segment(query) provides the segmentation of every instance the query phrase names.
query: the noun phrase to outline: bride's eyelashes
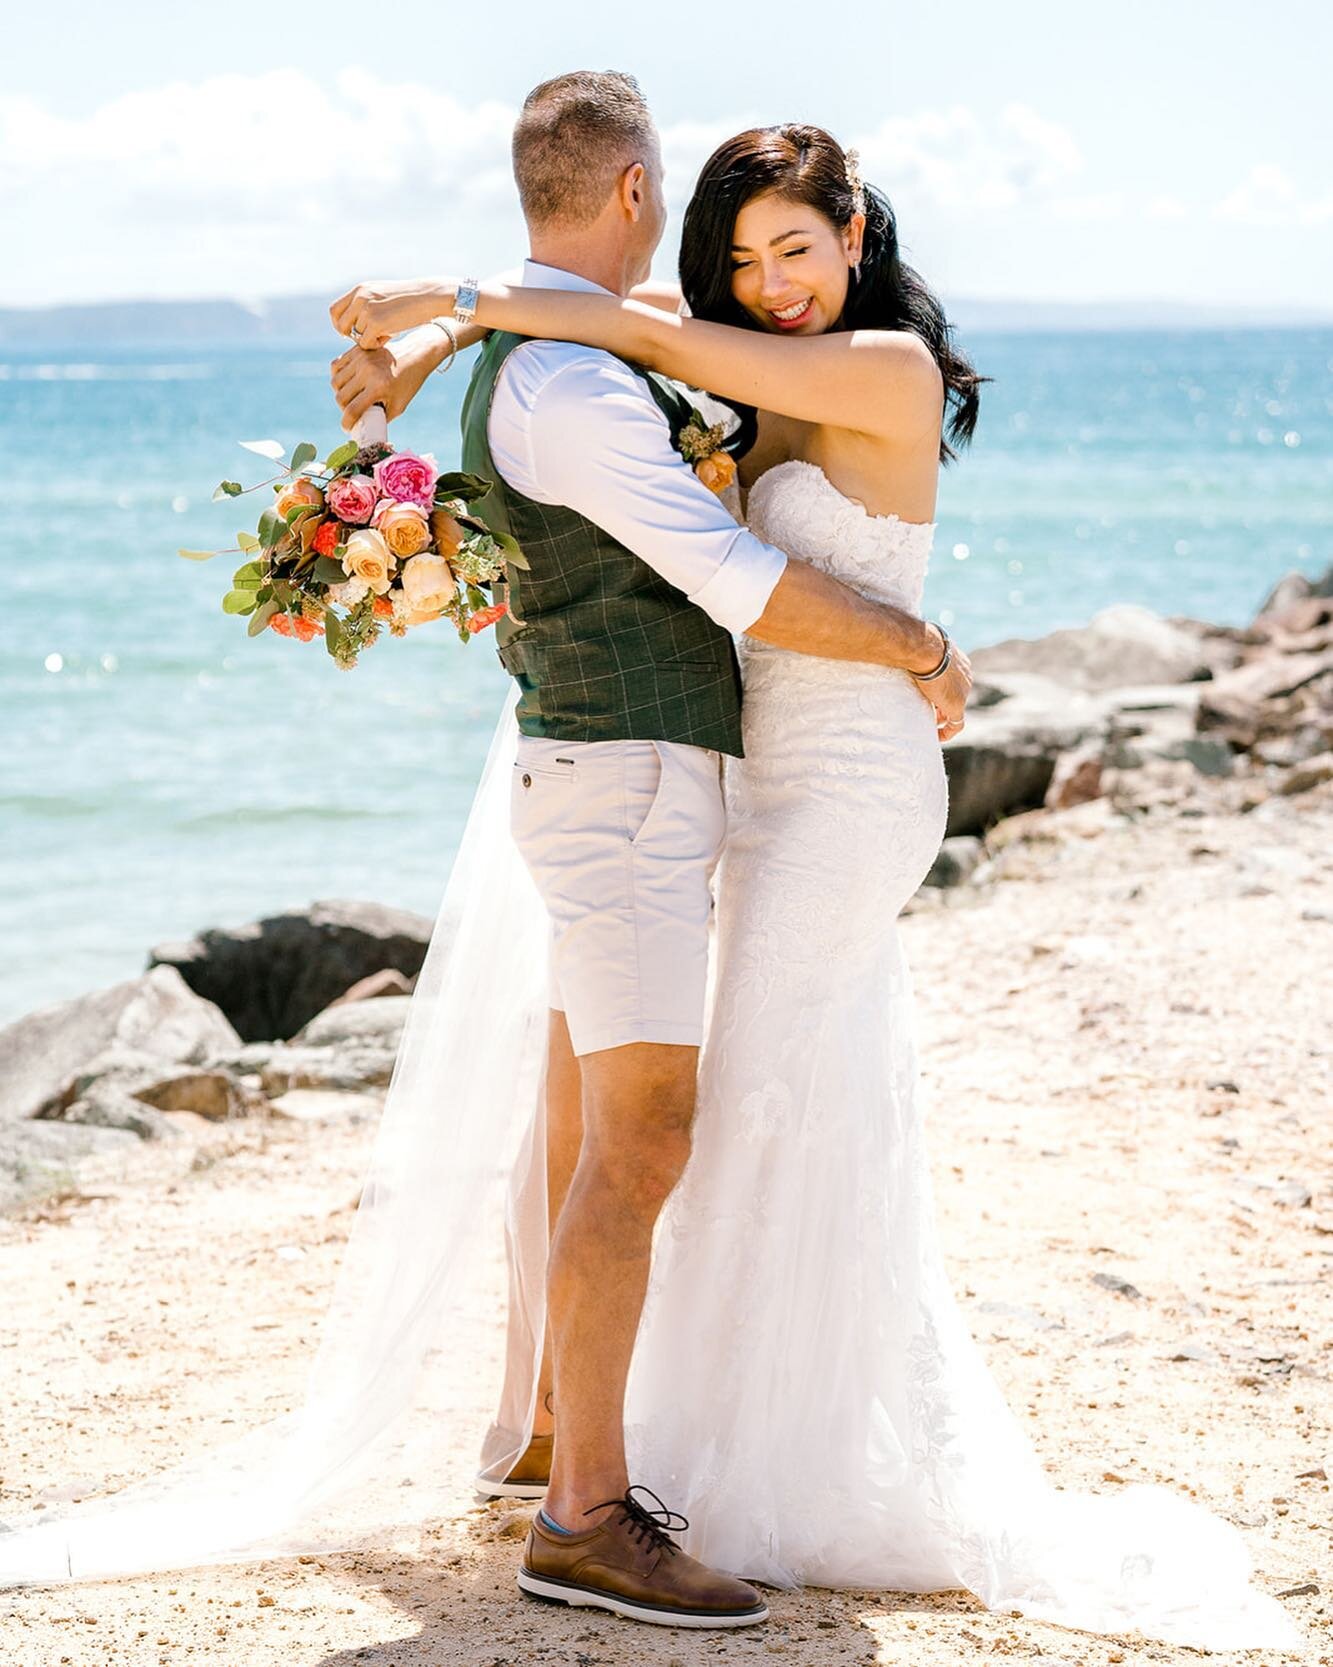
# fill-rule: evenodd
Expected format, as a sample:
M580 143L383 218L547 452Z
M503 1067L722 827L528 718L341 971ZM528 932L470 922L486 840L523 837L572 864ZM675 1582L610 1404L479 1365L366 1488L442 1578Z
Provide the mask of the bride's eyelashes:
M811 251L807 245L799 248L783 251L780 258L785 258L807 254ZM732 272L738 272L754 265L753 261L743 260L737 261L733 260Z

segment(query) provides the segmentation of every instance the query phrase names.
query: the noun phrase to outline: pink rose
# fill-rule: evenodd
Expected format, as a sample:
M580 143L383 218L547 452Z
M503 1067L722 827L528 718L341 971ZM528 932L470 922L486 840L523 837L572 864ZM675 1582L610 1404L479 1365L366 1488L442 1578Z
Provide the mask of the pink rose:
M429 455L421 456L408 452L400 452L374 465L374 482L381 495L402 502L415 503L427 508L433 504L435 480L438 472L435 459Z
M353 525L363 525L368 523L375 509L378 494L373 480L367 475L353 475L338 478L331 482L326 493L327 505L340 520Z

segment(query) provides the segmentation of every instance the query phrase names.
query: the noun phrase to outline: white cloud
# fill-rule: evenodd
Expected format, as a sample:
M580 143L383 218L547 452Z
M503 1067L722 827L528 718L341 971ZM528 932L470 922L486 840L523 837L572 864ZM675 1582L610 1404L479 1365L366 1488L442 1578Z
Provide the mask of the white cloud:
M1235 188L1216 205L1215 213L1219 219L1244 224L1267 226L1314 225L1333 219L1333 192L1319 198L1305 196L1284 170L1271 164L1253 166Z
M954 209L1003 209L1048 195L1080 172L1084 161L1072 133L1023 104L1009 104L994 124L988 124L971 109L961 106L886 120L877 130L859 139L865 175L883 186L895 200L921 198L938 207Z

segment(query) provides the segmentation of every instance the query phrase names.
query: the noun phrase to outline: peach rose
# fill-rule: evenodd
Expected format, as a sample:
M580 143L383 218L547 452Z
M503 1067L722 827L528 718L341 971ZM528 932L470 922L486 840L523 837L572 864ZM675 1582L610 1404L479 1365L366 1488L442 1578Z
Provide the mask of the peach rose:
M695 472L703 483L712 491L720 494L732 483L736 476L737 468L735 461L729 454L723 451L717 451L699 460L695 466Z
M349 534L343 565L349 576L360 578L376 595L383 595L390 587L390 576L396 561L382 534L375 529L361 528Z
M454 555L469 535L469 531L465 528L446 510L438 509L430 514L430 530L438 553L446 557Z
M451 567L444 557L431 553L415 555L403 564L400 579L405 602L410 612L434 617L457 597L457 587Z
M427 547L430 542L430 533L427 523L425 510L414 504L395 502L387 499L381 501L372 519L372 526L379 530L392 552L400 558L412 557Z
M325 500L323 491L312 481L305 477L300 477L286 485L276 496L275 507L279 516L285 516L288 511L299 506L307 506L322 508Z

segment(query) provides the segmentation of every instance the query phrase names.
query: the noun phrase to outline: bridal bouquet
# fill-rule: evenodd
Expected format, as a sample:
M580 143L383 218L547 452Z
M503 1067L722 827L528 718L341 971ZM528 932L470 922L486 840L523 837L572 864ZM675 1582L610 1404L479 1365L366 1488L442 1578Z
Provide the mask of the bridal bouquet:
M462 472L439 473L433 456L394 450L384 439L365 440L365 433L338 446L319 464L313 443L298 444L284 463L284 447L271 440L241 442L245 449L283 465L279 474L250 488L226 479L214 490L214 502L271 487L275 498L261 513L255 533L240 531L233 551L178 551L185 559L206 560L217 554L240 553L251 557L235 571L221 606L225 612L248 617L251 637L269 629L305 642L320 635L338 667L349 670L385 627L396 637L425 622L448 618L464 642L505 615L506 567L527 567L516 540L491 532L469 507L492 489L489 480ZM494 602L483 593L482 585L497 591Z

